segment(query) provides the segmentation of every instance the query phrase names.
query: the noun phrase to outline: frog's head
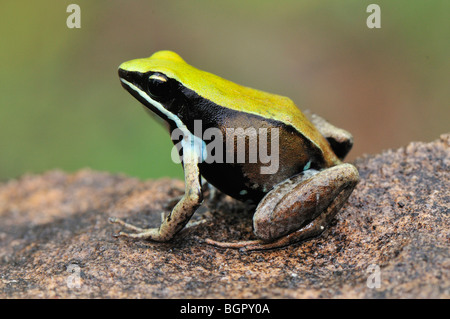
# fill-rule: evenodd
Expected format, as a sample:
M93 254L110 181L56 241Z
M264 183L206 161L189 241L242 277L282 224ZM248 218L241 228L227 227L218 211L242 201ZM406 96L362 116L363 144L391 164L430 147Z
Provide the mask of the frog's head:
M183 104L185 97L182 91L184 87L180 82L177 75L185 70L188 65L185 62L180 56L173 52L169 51L159 51L148 58L137 59L125 62L120 65L118 73L123 87L144 105L163 119L167 121L180 121L175 116Z

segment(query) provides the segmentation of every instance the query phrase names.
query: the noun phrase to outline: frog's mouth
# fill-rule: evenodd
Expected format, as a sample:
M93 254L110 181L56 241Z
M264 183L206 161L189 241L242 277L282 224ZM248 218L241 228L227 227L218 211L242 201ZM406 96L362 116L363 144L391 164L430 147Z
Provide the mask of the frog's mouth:
M173 121L172 116L168 116L169 114L173 115L172 113L166 110L162 104L156 101L149 96L142 87L139 83L142 83L143 79L143 75L140 73L127 71L119 68L119 76L121 83L122 87L126 90L135 98L140 102L149 110L160 118L165 121Z
M130 82L131 80L136 83L140 83L140 81L135 82L136 78L142 77L142 74L134 72L130 72L119 68L119 75L122 86L133 96L145 106L161 118L167 122L172 122L182 131L184 135L188 136L192 136L192 134L178 116L168 110L159 102L155 100L140 87Z
M142 103L145 104L149 103L147 99L142 99L142 95L137 92L140 91L146 95L145 90L139 83L143 83L143 78L142 74L136 72L132 72L125 70L119 68L118 72L122 87L123 87L132 95Z

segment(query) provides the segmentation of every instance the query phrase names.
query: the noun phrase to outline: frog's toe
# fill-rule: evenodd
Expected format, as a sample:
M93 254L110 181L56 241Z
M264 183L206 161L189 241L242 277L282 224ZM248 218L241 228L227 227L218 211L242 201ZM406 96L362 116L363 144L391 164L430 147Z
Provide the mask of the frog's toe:
M230 248L237 249L246 250L246 247L256 245L262 242L259 240L242 241L236 242L222 242L207 238L205 241L207 244L222 248Z
M115 238L126 237L130 237L131 234L121 231L112 235Z
M135 233L129 233L121 231L113 236L117 238L122 237L134 239L138 239L156 241L163 241L160 236L158 228L151 228L149 229L145 229L142 231Z
M145 230L145 229L135 226L115 217L110 217L109 220L110 223L121 225L123 227L131 230L137 232L144 232ZM117 237L123 236L118 234L122 233L123 232L119 232L117 235ZM125 232L124 234L126 234Z

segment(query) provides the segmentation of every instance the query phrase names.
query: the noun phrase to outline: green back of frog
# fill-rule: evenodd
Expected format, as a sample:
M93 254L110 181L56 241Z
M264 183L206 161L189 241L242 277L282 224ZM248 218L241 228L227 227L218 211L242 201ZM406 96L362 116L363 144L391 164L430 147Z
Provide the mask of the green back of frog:
M119 68L131 71L137 71L141 73L150 72L160 72L171 78L175 79L204 98L209 100L220 106L241 112L245 112L281 122L290 125L324 152L324 157L329 164L335 164L339 161L334 154L326 140L292 101L287 97L269 93L237 84L205 71L200 70L188 64L177 54L171 51L158 51L148 58L131 60L122 64Z

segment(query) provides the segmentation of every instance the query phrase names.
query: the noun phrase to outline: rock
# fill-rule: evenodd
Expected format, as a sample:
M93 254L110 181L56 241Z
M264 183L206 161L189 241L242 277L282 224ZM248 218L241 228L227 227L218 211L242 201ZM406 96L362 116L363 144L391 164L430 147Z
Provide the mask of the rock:
M0 297L17 298L221 298L450 298L449 271L449 211L450 133L431 143L412 143L397 150L389 150L379 155L361 157L355 163L360 173L361 181L331 227L320 237L277 250L249 252L215 248L204 243L202 239L235 240L252 238L251 213L242 203L226 198L214 207L203 206L194 216L193 221L203 221L184 230L170 243L156 243L113 238L119 227L108 223L108 217L115 216L145 227L159 226L162 211L168 213L167 201L183 193L183 181L167 179L143 181L125 176L86 170L71 174L60 171L52 171L39 175L29 175L0 184Z

